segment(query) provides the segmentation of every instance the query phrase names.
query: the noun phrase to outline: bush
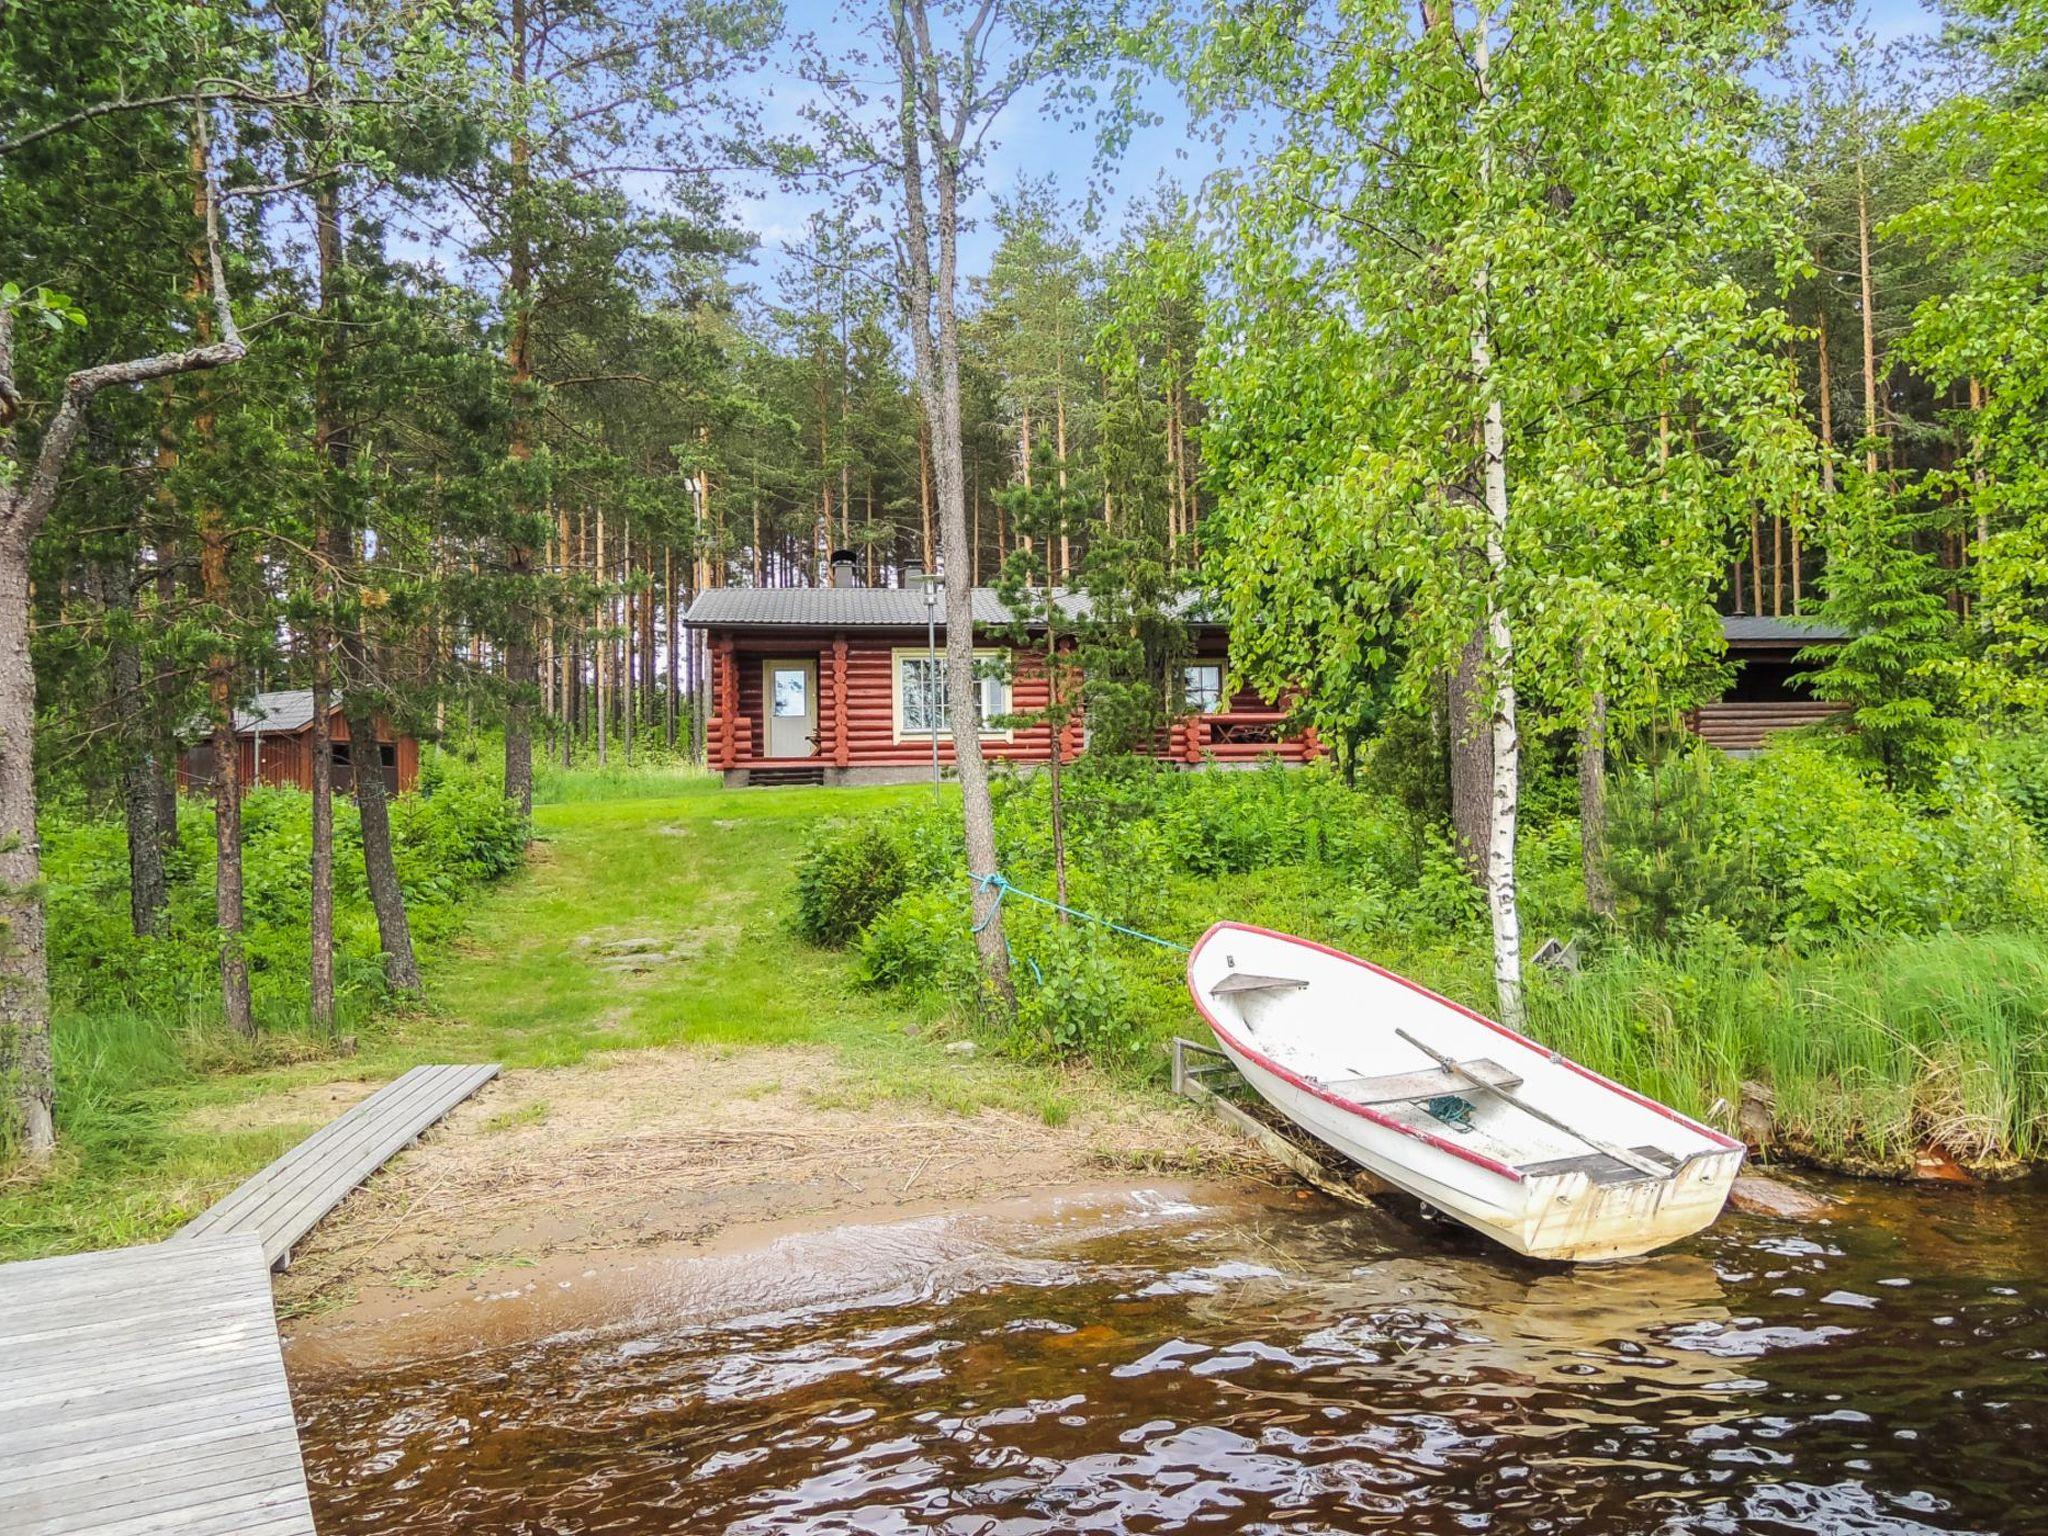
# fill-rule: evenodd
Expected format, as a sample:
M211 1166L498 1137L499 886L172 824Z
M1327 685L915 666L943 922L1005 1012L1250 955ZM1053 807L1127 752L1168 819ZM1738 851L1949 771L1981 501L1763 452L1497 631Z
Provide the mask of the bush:
M1142 1017L1131 1005L1130 986L1125 972L1092 939L1071 928L1055 928L1030 944L1031 961L1017 974L1019 1028L1031 1044L1063 1057L1085 1055L1107 1062L1131 1058L1141 1050L1149 1034Z
M193 798L181 805L177 841L166 858L170 902L165 936L138 940L129 929L126 831L118 821L51 813L41 823L53 1001L62 1010L115 1012L181 1023L210 1021L218 1011L217 943L214 910L215 843L210 806ZM494 771L443 752L430 752L421 779L433 792L397 796L391 803L395 855L417 941L429 943L454 928L463 898L518 866L526 844L526 823L500 793ZM258 787L244 801L245 946L258 1019L280 1027L303 1021L307 1006L307 956L310 898L310 798L295 791ZM359 818L352 799L334 801L336 981L342 1012L361 1012L383 995L381 946L363 872Z
M963 891L917 890L905 893L872 919L858 937L857 981L870 987L924 990L948 980L972 982L974 959L969 939L971 914Z
M795 928L804 939L823 948L845 948L871 922L908 889L961 880L957 831L925 809L828 822L819 828L797 861Z

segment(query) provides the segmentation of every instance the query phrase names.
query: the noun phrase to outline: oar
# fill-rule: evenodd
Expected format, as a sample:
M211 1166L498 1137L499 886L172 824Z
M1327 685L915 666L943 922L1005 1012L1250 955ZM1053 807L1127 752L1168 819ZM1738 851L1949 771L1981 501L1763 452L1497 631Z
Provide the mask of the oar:
M1669 1177L1670 1169L1654 1163L1629 1150L1588 1135L1537 1106L1526 1101L1507 1088L1487 1083L1466 1070L1452 1058L1397 1027L1395 1032L1398 1037L1420 1050L1437 1062L1439 1066L1461 1078L1477 1090L1493 1093L1515 1108L1647 1176L1662 1178Z

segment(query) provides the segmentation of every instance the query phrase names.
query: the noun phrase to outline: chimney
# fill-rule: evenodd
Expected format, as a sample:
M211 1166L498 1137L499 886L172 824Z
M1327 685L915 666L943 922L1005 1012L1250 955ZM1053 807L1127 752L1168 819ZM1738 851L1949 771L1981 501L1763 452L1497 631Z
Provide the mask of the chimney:
M856 573L856 556L854 550L838 549L831 552L831 583L834 588L853 587L860 585Z
M903 563L901 574L901 582L904 589L909 590L921 588L924 577L924 566L920 560L908 560Z

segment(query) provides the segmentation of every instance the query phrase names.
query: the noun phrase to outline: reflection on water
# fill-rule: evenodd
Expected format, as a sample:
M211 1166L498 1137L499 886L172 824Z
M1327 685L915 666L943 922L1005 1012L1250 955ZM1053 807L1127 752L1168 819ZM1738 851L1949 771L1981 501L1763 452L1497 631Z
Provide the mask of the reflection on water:
M1674 1254L1573 1272L1502 1260L1457 1233L1288 1201L1194 1205L1141 1200L1042 1220L924 1222L787 1244L759 1260L673 1266L604 1326L430 1364L316 1374L296 1389L322 1532L943 1532L953 1536L1102 1531L1823 1533L2048 1532L2048 1196L2039 1190L1995 1194L1860 1189L1834 1224L1798 1229L1732 1217ZM865 1293L845 1283L847 1265L864 1257L876 1270Z

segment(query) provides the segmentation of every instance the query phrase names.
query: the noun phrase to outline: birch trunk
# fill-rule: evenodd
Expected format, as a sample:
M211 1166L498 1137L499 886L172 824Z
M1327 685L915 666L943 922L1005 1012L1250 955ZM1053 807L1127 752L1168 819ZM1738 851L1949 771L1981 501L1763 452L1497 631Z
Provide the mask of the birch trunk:
M1458 853L1475 883L1483 885L1486 878L1493 776L1492 747L1484 689L1486 636L1483 629L1476 629L1460 654L1459 662L1449 682L1445 715L1453 839Z
M1520 764L1513 631L1505 601L1508 573L1507 541L1509 514L1503 411L1496 388L1489 322L1490 283L1483 268L1476 281L1479 318L1471 339L1471 362L1478 396L1483 402L1483 483L1486 514L1485 556L1489 574L1486 617L1493 701L1491 735L1493 752L1492 801L1487 859L1487 891L1492 918L1494 970L1501 1021L1518 1030L1524 1022L1521 985L1521 943L1515 873ZM1472 56L1481 101L1490 100L1490 11L1483 3L1477 13ZM1481 148L1482 188L1491 180L1491 150Z

